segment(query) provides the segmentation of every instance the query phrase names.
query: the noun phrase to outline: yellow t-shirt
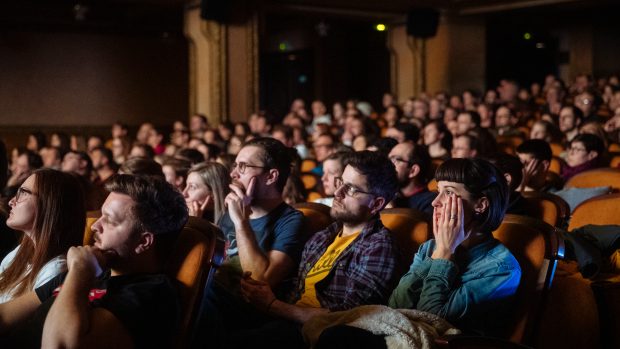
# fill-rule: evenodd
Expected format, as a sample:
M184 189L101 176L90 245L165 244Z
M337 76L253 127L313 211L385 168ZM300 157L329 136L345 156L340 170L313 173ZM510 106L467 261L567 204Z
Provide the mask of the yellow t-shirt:
M341 253L345 250L347 246L351 244L360 233L358 232L345 237L341 237L341 234L338 234L333 242L328 247L324 253L308 273L305 279L305 290L301 297L295 304L304 307L310 307L319 308L321 306L316 296L315 284L322 280L326 277Z

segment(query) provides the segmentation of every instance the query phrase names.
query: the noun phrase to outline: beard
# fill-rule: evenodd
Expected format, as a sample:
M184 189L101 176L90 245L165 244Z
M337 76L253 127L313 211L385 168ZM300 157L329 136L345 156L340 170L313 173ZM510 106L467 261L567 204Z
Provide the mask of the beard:
M344 224L351 225L357 225L367 221L368 218L367 215L361 212L352 212L348 210L339 202L335 199L330 210L330 215L333 219L338 221Z

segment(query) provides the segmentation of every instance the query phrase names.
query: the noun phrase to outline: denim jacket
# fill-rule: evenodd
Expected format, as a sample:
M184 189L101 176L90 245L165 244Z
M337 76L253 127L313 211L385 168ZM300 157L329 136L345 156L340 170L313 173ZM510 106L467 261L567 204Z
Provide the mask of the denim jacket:
M504 245L493 237L469 249L457 248L454 260L432 259L431 256L435 248L435 240L429 240L420 247L409 270L402 278L390 297L389 306L395 308L412 308L432 313L441 316L465 332L481 335L498 335L498 331L503 325L502 321L512 309L513 299L520 282L521 270L517 261Z

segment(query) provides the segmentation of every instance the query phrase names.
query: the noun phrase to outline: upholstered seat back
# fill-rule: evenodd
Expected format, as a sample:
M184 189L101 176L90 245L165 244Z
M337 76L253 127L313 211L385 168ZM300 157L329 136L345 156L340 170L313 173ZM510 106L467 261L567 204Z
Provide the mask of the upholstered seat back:
M426 215L421 212L414 209L404 208L392 208L381 211L381 220L384 226L390 230L395 238L401 257L401 264L405 269L412 263L414 254L416 253L420 245L432 237L432 229L429 221Z

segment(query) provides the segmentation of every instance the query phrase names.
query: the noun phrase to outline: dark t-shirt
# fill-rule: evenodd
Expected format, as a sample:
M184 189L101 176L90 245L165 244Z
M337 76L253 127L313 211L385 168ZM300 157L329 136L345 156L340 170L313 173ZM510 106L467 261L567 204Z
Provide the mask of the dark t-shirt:
M424 190L409 197L399 197L395 199L394 204L395 207L412 208L424 213L429 216L432 216L433 212L432 202L436 197L438 195L437 192L427 191L429 190Z
M178 331L177 327L180 320L180 308L177 290L170 279L164 274L136 274L116 276L112 277L107 273L97 279L89 294L90 305L94 308L101 307L111 312L123 325L133 339L135 348L172 347ZM10 336L9 347L30 348L40 348L44 323L47 315L66 277L66 273L58 276L35 290L42 303L31 318Z
M266 215L259 218L250 220L250 225L255 234L259 246L264 253L273 250L281 251L290 257L293 261L295 265L298 265L305 242L304 236L301 232L301 227L303 220L303 214L286 203L282 203ZM241 269L238 257L238 249L236 238L235 227L227 211L217 224L223 232L227 240L227 259L224 264L219 269L216 278L219 282L233 288L238 285L238 279L241 274Z

